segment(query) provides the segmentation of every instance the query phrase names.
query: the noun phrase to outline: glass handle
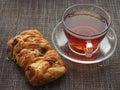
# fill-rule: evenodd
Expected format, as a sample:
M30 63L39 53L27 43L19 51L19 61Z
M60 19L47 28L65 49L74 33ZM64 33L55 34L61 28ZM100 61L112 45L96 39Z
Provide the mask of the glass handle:
M91 41L86 41L86 57L92 57L93 47L93 45Z

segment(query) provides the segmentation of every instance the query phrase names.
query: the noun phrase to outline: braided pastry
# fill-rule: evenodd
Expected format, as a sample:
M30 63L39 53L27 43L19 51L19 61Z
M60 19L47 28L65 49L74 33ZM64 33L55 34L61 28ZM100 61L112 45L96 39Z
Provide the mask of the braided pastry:
M10 39L7 44L12 56L16 61L20 67L21 67L25 74L25 75L30 83L30 84L34 86L41 85L48 83L54 80L55 80L63 75L66 71L66 69L63 62L60 57L57 53L51 46L48 42L38 30L27 30L20 33L20 34Z

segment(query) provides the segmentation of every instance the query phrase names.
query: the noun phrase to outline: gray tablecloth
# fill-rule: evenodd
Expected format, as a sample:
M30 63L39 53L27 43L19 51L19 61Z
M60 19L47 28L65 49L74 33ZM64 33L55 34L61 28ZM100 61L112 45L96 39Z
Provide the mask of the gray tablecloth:
M0 90L120 90L120 39L120 0L0 0ZM22 31L28 29L37 29L43 33L48 41L52 44L51 37L53 29L58 22L61 21L61 17L64 11L67 7L79 3L85 3L94 4L102 7L107 10L112 18L112 21L111 26L115 31L117 35L118 40L118 44L115 52L112 57L111 57L105 62L99 64L93 65L83 65L77 66L73 64L68 64L65 59L64 59L67 70L66 74L62 77L54 82L41 87L42 86L34 87L30 85L29 84L22 71L16 63L7 59L8 53L6 44L9 39L17 34Z

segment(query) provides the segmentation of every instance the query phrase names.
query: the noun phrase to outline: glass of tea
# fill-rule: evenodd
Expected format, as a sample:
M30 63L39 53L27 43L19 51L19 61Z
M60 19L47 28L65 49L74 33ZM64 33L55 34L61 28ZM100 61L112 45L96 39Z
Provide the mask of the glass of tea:
M108 29L111 23L111 18L107 11L106 11L100 7L96 6L97 5L85 4L77 4L72 6L71 6L65 10L64 15L63 13L62 19L63 29L66 36L68 40L68 44L71 51L77 54L82 55L86 57L92 57L92 56L98 49L101 42L105 36L109 29Z

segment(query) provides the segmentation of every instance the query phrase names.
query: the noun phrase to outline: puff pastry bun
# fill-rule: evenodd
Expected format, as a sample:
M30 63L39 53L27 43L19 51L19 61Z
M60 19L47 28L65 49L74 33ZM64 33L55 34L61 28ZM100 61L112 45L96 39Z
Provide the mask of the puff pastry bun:
M25 75L30 83L30 84L34 86L43 85L50 82L55 80L62 76L66 71L66 69L64 65L64 63L60 57L57 53L51 46L49 43L44 37L38 30L26 30L17 35L9 40L7 44L12 56L17 63L22 69L24 71Z

